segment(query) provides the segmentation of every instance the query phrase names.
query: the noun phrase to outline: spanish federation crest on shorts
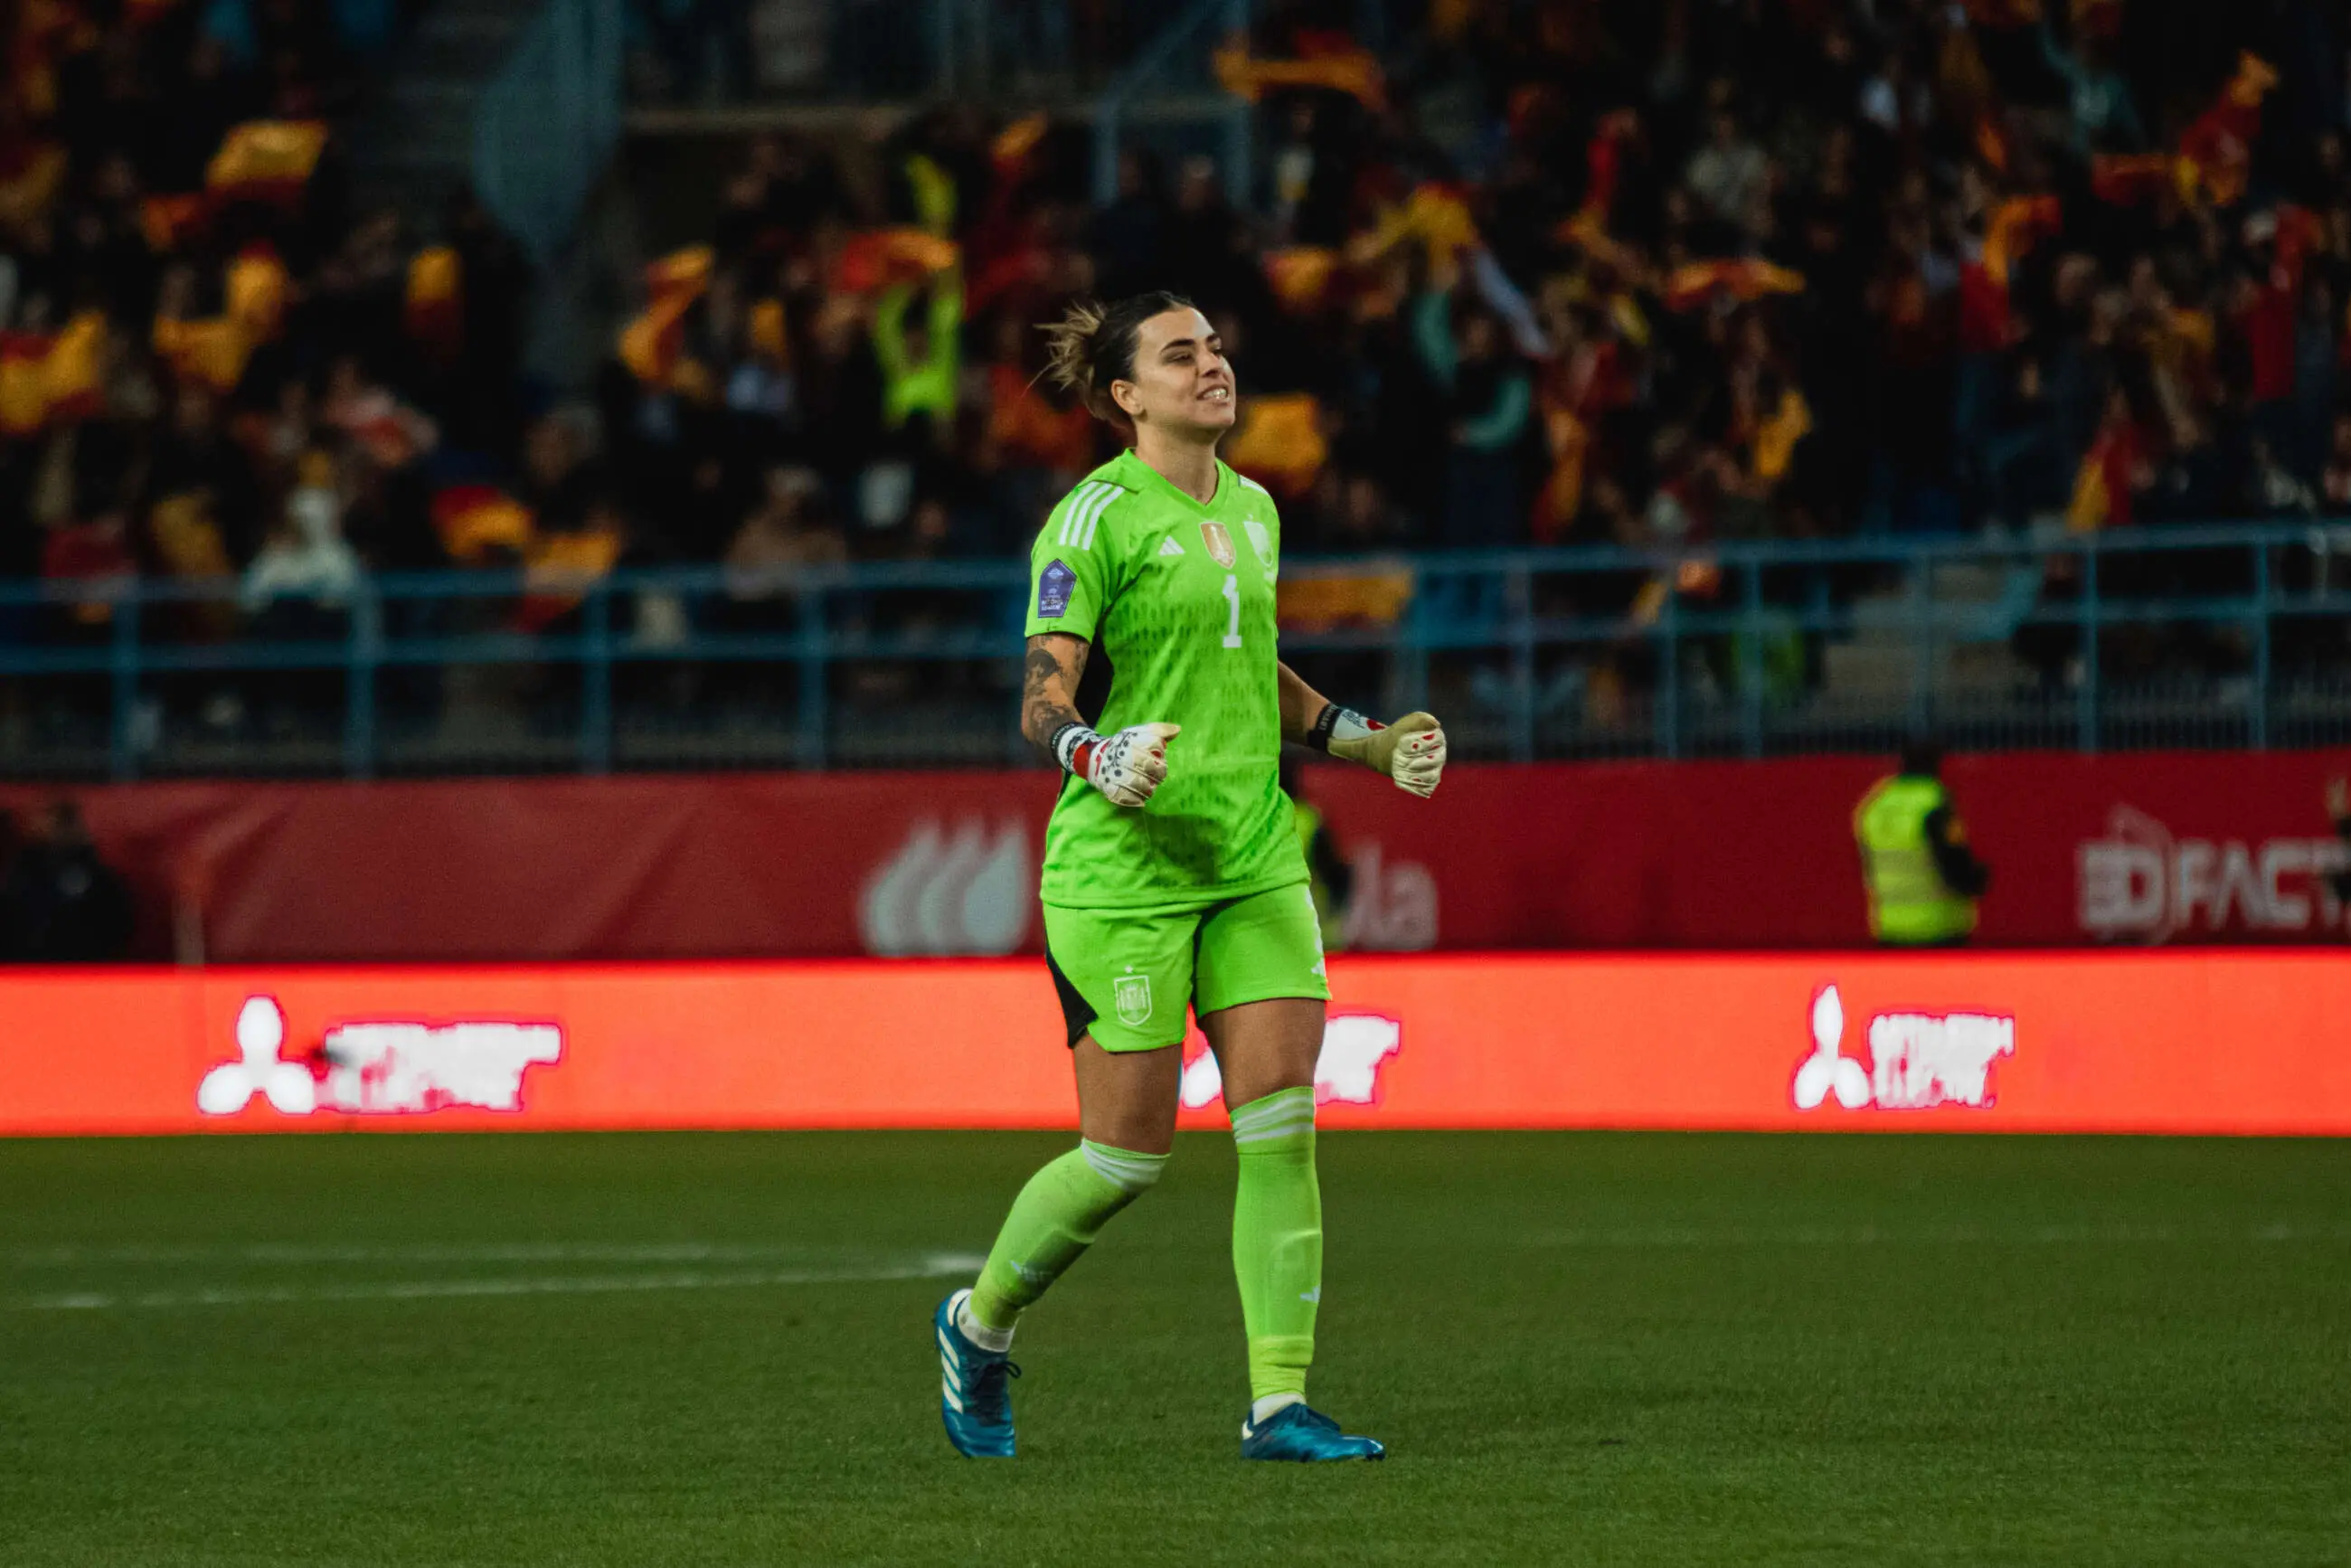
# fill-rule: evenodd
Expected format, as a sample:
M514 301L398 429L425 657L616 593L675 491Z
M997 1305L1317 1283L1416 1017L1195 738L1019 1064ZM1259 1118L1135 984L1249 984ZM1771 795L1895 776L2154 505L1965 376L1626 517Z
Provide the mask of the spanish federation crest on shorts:
M1204 520L1200 525L1204 544L1210 557L1219 567L1229 570L1235 566L1237 559L1236 546L1230 532L1223 523L1213 520Z
M1138 1027L1149 1020L1153 1011L1153 1003L1149 976L1127 975L1113 977L1113 1003L1120 1021L1129 1027Z

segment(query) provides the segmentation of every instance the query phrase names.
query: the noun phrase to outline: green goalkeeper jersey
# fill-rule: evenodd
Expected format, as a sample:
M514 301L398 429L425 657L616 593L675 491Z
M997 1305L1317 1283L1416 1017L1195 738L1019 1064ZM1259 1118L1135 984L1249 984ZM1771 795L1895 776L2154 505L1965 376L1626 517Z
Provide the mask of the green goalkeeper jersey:
M1053 510L1033 546L1027 635L1062 632L1089 641L1092 661L1108 661L1110 692L1093 726L1103 734L1155 720L1183 726L1168 747L1168 776L1143 809L1120 808L1080 778L1066 779L1047 834L1040 895L1047 904L1076 907L1137 907L1221 900L1307 879L1288 797L1280 790L1275 594L1280 543L1279 515L1269 493L1219 461L1215 499L1203 506L1128 451L1092 473Z

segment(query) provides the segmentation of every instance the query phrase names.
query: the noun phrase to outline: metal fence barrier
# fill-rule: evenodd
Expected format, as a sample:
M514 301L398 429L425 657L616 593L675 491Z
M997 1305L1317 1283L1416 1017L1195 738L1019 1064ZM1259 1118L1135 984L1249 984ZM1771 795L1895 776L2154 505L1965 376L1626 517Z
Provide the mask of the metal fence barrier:
M1281 655L1333 696L1392 712L1425 706L1445 717L1458 754L1489 758L1746 757L1888 747L1924 729L1959 747L2273 747L2351 741L2351 521L2177 528L2079 537L1741 543L1677 557L1595 549L1286 562ZM241 602L238 580L92 580L0 584L0 774L24 779L257 773L350 775L713 767L990 766L1032 759L1016 730L1025 567L987 562L880 564L754 574L707 567L621 571L589 582L511 571L373 576L346 602Z

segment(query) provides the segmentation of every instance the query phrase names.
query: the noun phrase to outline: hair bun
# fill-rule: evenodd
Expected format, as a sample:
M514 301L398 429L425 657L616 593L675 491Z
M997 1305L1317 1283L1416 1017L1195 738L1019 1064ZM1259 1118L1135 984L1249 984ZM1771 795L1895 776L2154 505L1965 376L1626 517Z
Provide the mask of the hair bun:
M1097 336L1107 316L1102 305L1089 299L1071 303L1059 321L1040 325L1048 344L1047 376L1054 384L1075 394L1080 401L1091 406L1093 401L1093 357Z

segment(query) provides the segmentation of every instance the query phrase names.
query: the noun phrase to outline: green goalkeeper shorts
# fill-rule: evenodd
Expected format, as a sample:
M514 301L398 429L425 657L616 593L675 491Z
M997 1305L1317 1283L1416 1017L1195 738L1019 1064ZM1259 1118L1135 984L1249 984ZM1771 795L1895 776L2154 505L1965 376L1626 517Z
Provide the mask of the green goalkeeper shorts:
M1048 962L1062 1006L1070 1044L1089 1034L1102 1050L1116 1052L1147 1051L1180 1043L1186 1034L1186 1003L1200 1015L1254 1001L1285 998L1329 998L1319 923L1309 885L1298 883L1222 902L1110 909L1043 905Z

